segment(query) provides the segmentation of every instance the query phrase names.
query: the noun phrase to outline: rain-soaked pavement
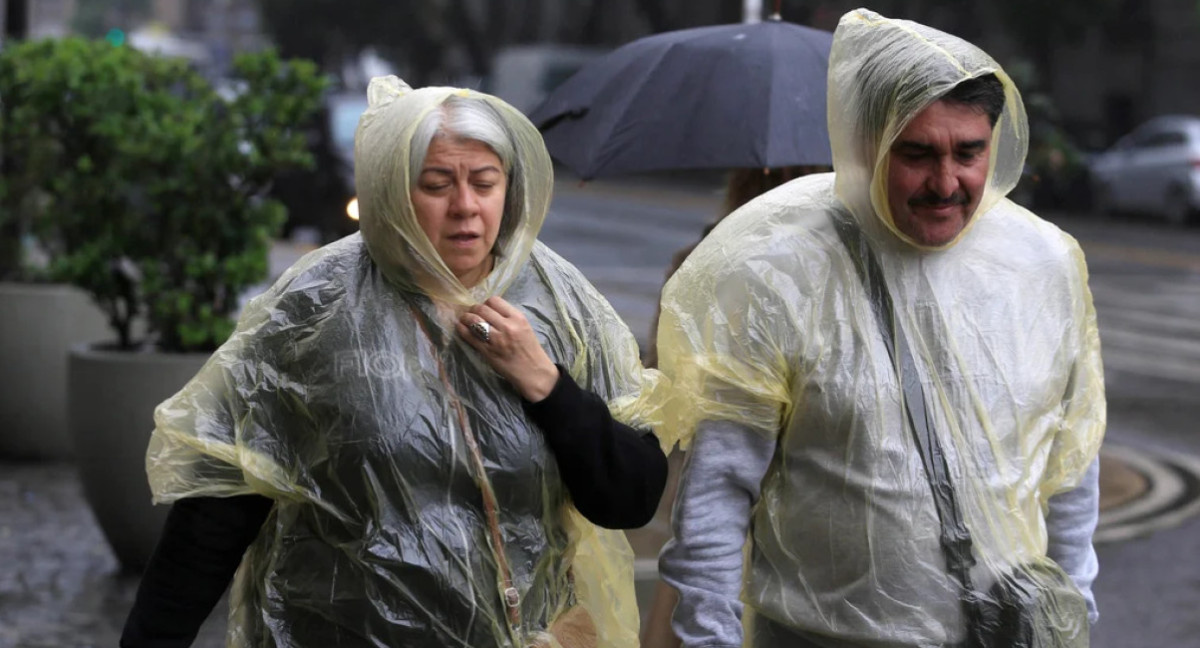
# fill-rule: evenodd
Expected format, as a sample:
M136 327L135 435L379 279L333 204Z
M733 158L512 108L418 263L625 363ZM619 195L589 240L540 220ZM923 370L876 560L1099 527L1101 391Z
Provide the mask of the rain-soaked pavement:
M83 497L74 465L68 463L40 464L0 463L0 648L116 648L123 621L132 604L138 581L137 575L120 575L117 563ZM218 648L224 645L224 607L222 603L208 621L194 646L198 648Z
M74 465L67 463L0 463L0 648L116 648L125 616L133 603L138 576L122 573L83 496ZM1130 485L1129 497L1108 504L1096 539L1101 548L1104 581L1115 578L1121 582L1101 582L1096 590L1108 620L1142 625L1150 617L1174 627L1179 619L1193 614L1162 611L1158 605L1138 609L1135 598L1120 594L1122 587L1145 588L1137 583L1151 572L1174 573L1169 565L1149 565L1150 554L1174 554L1178 552L1151 549L1141 537L1179 525L1196 514L1200 463L1183 455L1152 455L1117 446L1107 452L1134 473L1122 481ZM195 648L220 648L223 644L227 603L222 600L210 616L194 644ZM1117 628L1126 623L1105 623L1109 630L1094 637L1096 646L1130 648ZM631 538L635 545L660 544L662 539L650 528ZM1200 523L1195 519L1173 533L1159 535L1151 544L1160 544ZM1166 644L1147 636L1138 646L1194 646L1187 642ZM1121 563L1143 565L1140 569L1112 569ZM1158 560L1179 561L1179 555L1158 555Z
M1118 481L1125 487L1105 489L1109 499L1097 537L1102 573L1095 587L1102 618L1093 635L1092 648L1200 648L1200 622L1195 612L1200 602L1200 441L1200 402L1194 397L1200 381L1200 231L1163 232L1130 225L1078 220L1062 223L1082 240L1088 252L1104 343L1110 423L1105 443L1113 463L1106 484ZM0 463L0 648L115 648L137 586L137 576L119 574L118 565L84 499L73 463ZM693 240L701 218L690 212L712 212L716 204L698 207L680 200L662 204L630 200L619 208L579 190L556 198L560 215L545 236L605 292L635 331L647 330L663 268L671 251ZM633 261L618 259L588 227L602 227L616 231L649 231L641 247L630 245L621 249L648 267L626 268ZM223 646L226 604L218 604L194 645L198 648ZM666 528L650 528L632 540L642 556L652 555ZM676 231L663 226L645 230L642 224L656 218L659 224L679 221ZM1130 256L1142 248L1160 250L1146 258ZM286 267L296 254L278 259Z

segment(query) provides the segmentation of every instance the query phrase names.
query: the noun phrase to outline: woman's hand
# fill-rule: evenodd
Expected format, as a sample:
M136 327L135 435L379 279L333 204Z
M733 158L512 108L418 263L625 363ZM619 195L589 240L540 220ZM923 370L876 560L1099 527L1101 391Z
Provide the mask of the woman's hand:
M558 369L540 345L530 325L522 313L500 297L491 297L486 302L475 306L461 316L456 325L458 333L474 348L479 351L492 367L515 387L523 398L531 402L539 402L550 394L558 381ZM487 333L485 342L483 332L479 329L481 323L486 323Z

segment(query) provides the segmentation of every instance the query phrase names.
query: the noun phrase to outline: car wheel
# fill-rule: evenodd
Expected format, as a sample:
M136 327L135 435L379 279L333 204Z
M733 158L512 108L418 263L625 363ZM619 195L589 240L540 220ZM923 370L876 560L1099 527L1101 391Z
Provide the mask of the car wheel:
M1191 218L1192 212L1192 208L1187 199L1186 195L1182 189L1178 187L1172 187L1168 192L1163 207L1163 213L1167 222L1173 226L1183 226L1187 225Z

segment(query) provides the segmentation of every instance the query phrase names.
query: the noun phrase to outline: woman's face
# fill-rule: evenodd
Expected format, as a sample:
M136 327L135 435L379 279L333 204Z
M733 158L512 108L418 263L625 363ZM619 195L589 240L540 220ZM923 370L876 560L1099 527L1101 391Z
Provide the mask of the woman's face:
M491 271L491 255L499 230L504 209L507 181L500 158L486 145L475 140L458 140L438 135L432 140L412 194L412 201L418 223L443 261L465 287L471 288L479 282Z

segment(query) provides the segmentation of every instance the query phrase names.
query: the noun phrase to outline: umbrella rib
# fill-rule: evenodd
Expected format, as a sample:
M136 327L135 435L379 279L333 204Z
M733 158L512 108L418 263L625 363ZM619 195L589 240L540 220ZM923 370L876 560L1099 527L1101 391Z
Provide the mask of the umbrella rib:
M597 174L613 159L627 151L614 146L613 135L618 125L626 123L626 118L633 106L637 104L636 99L640 93L644 91L653 77L654 72L666 57L677 48L678 43L672 42L662 49L652 64L645 65L646 73L641 79L635 91L627 94L627 99L604 130L605 136L589 170L593 175Z

